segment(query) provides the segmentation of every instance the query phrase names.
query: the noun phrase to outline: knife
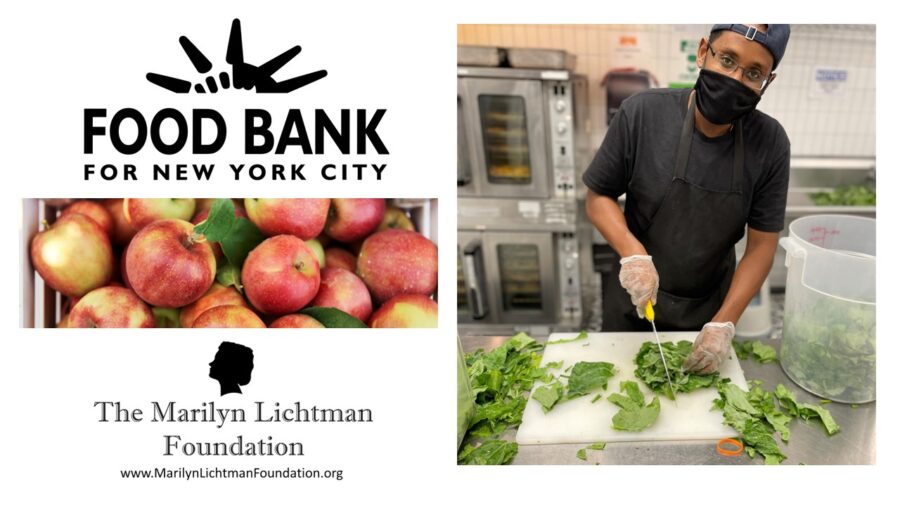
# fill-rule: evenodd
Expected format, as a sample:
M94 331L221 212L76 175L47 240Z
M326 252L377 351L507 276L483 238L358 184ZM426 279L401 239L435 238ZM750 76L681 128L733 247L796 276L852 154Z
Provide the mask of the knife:
M676 407L677 403L675 392L672 384L670 375L664 355L659 337L655 325L655 313L651 301L648 301L645 310L645 318L651 323L657 344L664 367L671 394L672 394Z

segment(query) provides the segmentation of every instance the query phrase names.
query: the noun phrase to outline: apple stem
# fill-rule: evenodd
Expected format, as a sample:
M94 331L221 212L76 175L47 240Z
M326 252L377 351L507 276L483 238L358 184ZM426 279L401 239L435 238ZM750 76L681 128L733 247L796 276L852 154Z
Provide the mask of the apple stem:
M44 230L47 230L51 228L51 226L49 222L45 219L41 221L42 227L43 225Z
M187 239L186 246L188 248L194 244L206 242L206 238L204 234L202 234L192 231L189 235Z

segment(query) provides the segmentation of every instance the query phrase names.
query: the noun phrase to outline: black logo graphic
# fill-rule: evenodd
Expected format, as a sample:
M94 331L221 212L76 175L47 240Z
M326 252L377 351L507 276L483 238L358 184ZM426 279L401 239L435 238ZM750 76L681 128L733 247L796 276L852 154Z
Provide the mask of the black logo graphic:
M233 81L234 88L248 90L255 89L257 93L288 93L321 79L327 75L327 70L320 70L276 83L272 75L301 52L301 46L295 46L258 67L244 61L240 21L236 18L232 24L226 55L226 63L232 64L232 77L226 72L219 72L219 82L223 89L228 89ZM196 70L203 75L212 70L212 62L185 36L180 36L179 42ZM149 72L146 77L150 82L175 93L188 93L191 89L191 81ZM214 77L210 75L205 78L206 88L201 82L193 85L196 93L217 92L218 86Z
M240 387L249 384L253 367L253 352L251 348L231 342L222 342L220 345L213 361L209 363L210 368L209 377L219 381L221 395L232 393L242 393Z

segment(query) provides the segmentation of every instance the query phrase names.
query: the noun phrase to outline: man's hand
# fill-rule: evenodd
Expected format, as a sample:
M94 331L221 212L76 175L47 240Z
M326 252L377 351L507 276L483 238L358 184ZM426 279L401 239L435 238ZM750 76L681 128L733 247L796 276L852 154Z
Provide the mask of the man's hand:
M646 255L631 255L620 260L621 268L619 276L619 280L623 288L628 292L640 318L644 318L644 313L648 300L655 305L659 284L659 278L651 257Z
M728 355L730 346L735 333L735 328L733 322L710 322L704 326L693 344L693 350L691 354L685 361L682 366L685 371L694 372L700 374L709 374L715 372Z

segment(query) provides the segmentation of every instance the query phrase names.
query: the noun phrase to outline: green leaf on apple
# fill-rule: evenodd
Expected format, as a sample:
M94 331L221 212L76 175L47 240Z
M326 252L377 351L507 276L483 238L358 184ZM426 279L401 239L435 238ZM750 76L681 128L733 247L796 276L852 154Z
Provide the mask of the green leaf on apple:
M216 274L216 281L225 286L232 286L239 291L238 292L243 293L243 287L240 281L240 270L232 264L226 259L218 266Z
M248 254L266 238L254 224L245 218L236 217L233 202L229 199L216 199L206 220L195 227L194 231L204 235L208 241L218 242L229 264L237 268L242 265Z
M180 313L179 309L157 307L153 307L151 312L153 312L157 328L180 328Z
M360 320L336 308L324 307L308 307L299 312L315 319L327 328L367 328L367 326Z

